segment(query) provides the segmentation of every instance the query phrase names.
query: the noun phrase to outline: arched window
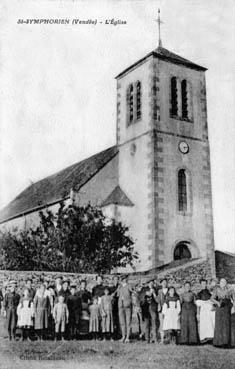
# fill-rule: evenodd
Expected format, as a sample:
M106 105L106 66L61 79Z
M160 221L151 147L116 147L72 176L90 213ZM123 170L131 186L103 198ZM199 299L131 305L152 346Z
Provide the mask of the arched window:
M180 169L178 172L178 210L181 211L187 211L187 187L186 174L184 169Z
M188 94L187 82L184 78L181 83L181 89L182 105L182 118L188 119L188 98L187 94Z
M134 119L134 89L133 84L130 84L127 90L127 125L129 125L133 123Z
M170 112L172 116L177 116L178 114L178 109L177 92L177 81L176 77L172 77L171 80L171 110Z
M137 120L141 119L141 83L139 80L136 85L136 118Z
M184 241L183 241L179 243L178 243L175 248L174 253L174 260L188 259L192 257L189 249L187 244L189 243Z

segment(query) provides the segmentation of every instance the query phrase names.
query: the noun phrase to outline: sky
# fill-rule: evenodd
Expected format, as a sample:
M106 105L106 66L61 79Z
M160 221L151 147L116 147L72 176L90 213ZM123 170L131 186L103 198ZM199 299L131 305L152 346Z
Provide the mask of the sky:
M235 252L235 76L235 24L234 20L235 8L235 0L145 0L96 0L65 0L1 0L0 5L0 38L1 42L0 59L0 208L3 207L30 184L65 167L115 144L116 102L116 75L128 66L144 56L158 46L157 9L161 8L163 46L176 53L206 67L209 136L211 153L212 186L215 233L215 248L225 251ZM18 24L18 19L69 19L71 24ZM71 25L73 19L99 21L96 25L83 24ZM126 20L124 25L105 24L105 19Z

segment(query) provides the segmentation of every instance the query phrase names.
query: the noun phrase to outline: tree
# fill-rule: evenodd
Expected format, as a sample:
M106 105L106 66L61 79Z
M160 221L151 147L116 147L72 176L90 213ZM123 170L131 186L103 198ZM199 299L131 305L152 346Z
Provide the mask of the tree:
M107 219L100 208L92 206L89 204L83 207L72 205L66 206L62 201L56 214L49 210L40 212L40 222L38 227L16 233L6 233L1 236L1 266L7 269L64 271L68 272L91 273L109 273L113 268L122 267L129 265L133 266L134 262L138 260L138 253L134 251L133 240L128 234L128 227L124 226L122 223Z

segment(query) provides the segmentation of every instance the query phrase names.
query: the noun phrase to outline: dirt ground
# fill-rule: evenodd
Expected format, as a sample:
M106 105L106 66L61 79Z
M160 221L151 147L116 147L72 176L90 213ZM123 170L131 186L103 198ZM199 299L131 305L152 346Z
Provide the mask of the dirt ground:
M189 347L185 346L162 345L156 344L148 344L143 341L133 341L127 344L117 342L87 341L75 341L55 342L51 341L35 342L9 342L3 328L3 320L1 317L0 322L0 368L9 369L55 369L72 369L76 368L83 369L167 369L233 369L235 361L235 349L218 349L210 345Z

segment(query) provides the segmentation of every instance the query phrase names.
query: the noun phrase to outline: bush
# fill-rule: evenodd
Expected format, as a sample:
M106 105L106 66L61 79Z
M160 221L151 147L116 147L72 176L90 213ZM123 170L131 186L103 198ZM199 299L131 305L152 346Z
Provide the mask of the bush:
M38 227L18 232L10 232L2 233L0 239L1 250L0 253L0 266L2 269L21 270L34 270L57 271L85 273L109 273L113 268L122 267L129 265L133 266L134 262L138 260L138 255L134 250L133 241L128 234L128 228L116 221L107 219L99 208L88 205L83 207L79 207L74 205L65 206L62 201L58 210L55 214L48 210L45 212L40 212L40 223Z

